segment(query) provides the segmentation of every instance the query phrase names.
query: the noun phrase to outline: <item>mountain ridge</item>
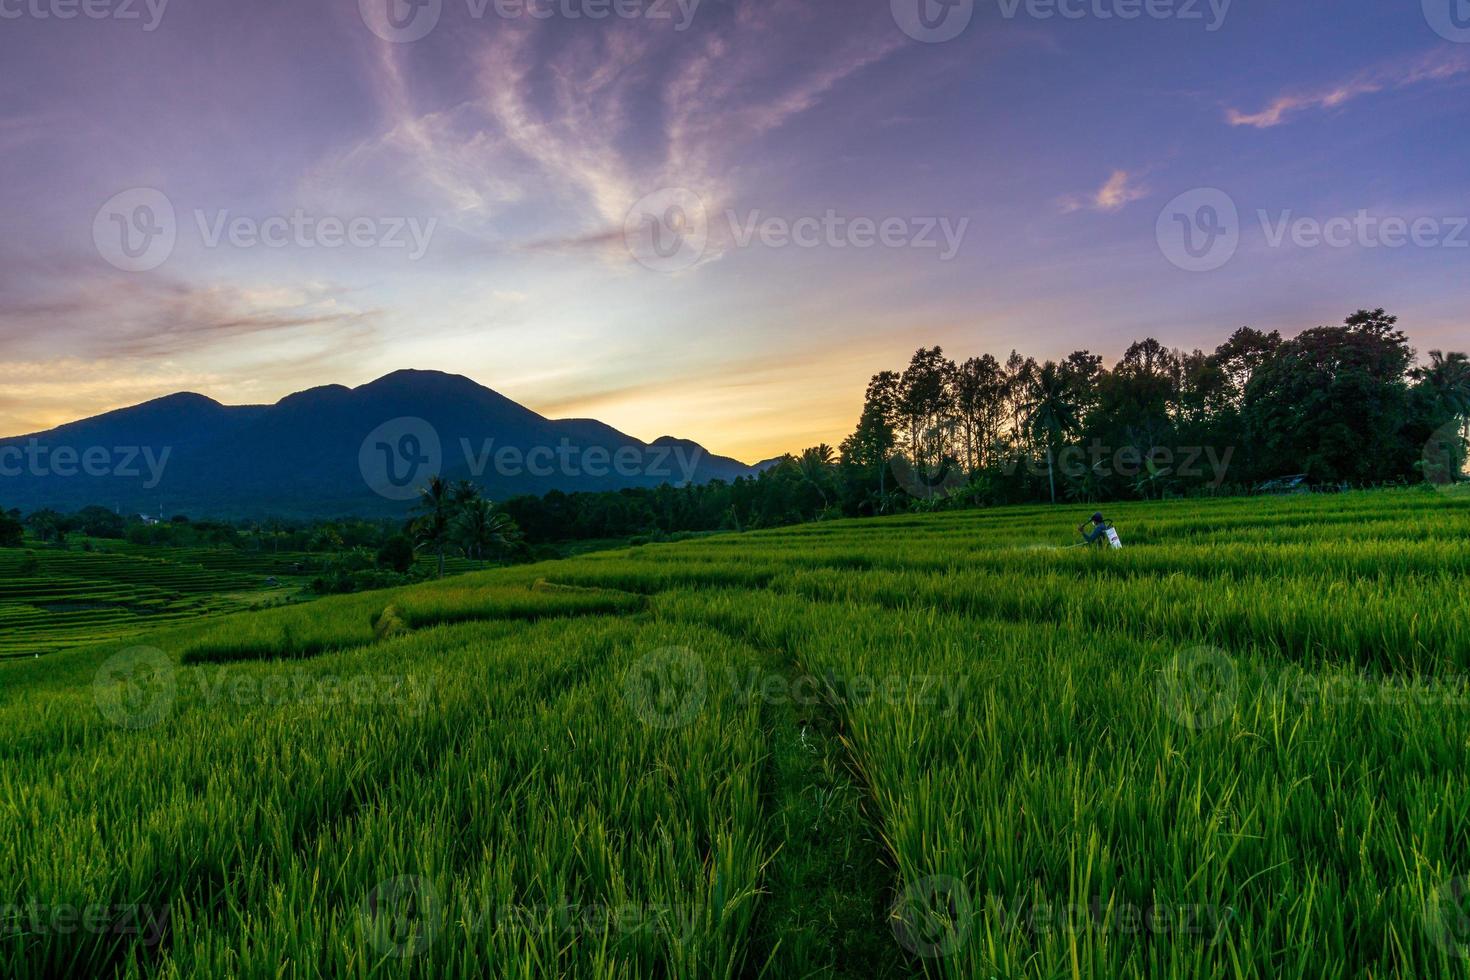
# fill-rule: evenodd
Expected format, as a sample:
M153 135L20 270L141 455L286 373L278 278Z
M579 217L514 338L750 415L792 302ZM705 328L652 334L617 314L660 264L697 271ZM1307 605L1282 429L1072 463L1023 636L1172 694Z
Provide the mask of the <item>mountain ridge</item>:
M406 513L417 487L435 472L449 480L470 479L492 497L703 483L756 475L758 468L712 453L693 441L666 436L647 443L595 419L550 419L465 376L438 371L402 369L356 387L328 384L292 393L269 405L227 405L197 392L179 392L34 433L0 439L0 507L75 509L95 503L137 513L180 512L204 518L387 516Z

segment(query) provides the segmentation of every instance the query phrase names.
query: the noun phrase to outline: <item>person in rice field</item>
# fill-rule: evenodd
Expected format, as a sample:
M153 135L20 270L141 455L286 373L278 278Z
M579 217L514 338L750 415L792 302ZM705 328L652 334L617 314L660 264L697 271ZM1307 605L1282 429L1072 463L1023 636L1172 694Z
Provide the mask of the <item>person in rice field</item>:
M1085 545L1103 545L1109 543L1107 534L1108 526L1101 511L1093 514L1090 521L1085 521L1079 525L1077 530L1083 536Z

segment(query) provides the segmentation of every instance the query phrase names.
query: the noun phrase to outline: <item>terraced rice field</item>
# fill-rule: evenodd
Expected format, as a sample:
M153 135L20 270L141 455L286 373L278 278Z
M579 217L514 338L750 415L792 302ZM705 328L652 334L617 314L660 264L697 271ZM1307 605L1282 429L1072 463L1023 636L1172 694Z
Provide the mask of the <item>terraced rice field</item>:
M640 548L171 627L136 640L0 665L0 881L0 975L161 977L1462 977L1470 966L1470 601L1470 500L1443 493L1394 493L1107 507L1128 546L1119 552L1064 548L1087 507L1013 509L834 523Z
M223 551L172 549L135 550L113 542L107 553L39 548L32 551L0 548L0 658L43 654L128 637L173 622L192 619L214 612L242 610L273 597L282 598L288 590L268 586L265 581L273 574L291 574L289 559L274 558L264 562L258 557Z

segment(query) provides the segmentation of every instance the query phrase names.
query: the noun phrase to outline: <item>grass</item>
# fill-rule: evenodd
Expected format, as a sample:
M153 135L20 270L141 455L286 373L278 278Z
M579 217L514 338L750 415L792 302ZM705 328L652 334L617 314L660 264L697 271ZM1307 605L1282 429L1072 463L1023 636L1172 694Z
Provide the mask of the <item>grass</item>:
M94 550L39 548L32 550L0 549L0 658L42 655L128 637L158 629L162 625L193 620L215 613L239 611L261 605L287 601L292 595L293 556L268 556L200 549L145 548L119 541L93 542Z
M1386 493L1108 507L1128 546L1122 552L1065 549L1080 514L1045 506L833 523L629 549L287 608L220 616L0 667L0 975L153 977L1417 977L1467 974L1466 879L1470 874L1469 499L1444 493Z

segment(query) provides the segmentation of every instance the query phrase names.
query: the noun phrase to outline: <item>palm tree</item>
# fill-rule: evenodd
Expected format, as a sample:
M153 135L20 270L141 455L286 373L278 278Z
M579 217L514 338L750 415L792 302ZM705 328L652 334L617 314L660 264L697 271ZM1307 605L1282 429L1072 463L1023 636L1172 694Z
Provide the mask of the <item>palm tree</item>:
M445 551L449 542L450 525L455 508L454 493L440 476L435 474L419 492L420 498L417 506L421 514L412 522L411 531L417 548L428 550L438 555L438 578L444 575Z
M450 534L463 550L467 558L484 561L487 551L505 549L520 535L514 521L507 515L497 509L494 502L477 495L463 504L451 523Z
M1051 502L1056 503L1054 468L1055 451L1065 435L1079 427L1080 420L1070 376L1063 366L1048 360L1036 369L1031 377L1024 409L1025 422L1029 430L1046 446Z
M835 460L835 452L831 446L824 443L804 450L798 462L802 477L816 489L822 499L824 511L829 505L829 500L825 487L830 478L830 472Z
M1410 375L1423 386L1432 401L1433 410L1438 419L1445 420L1443 440L1449 445L1444 446L1450 457L1445 464L1449 470L1447 478L1452 481L1460 478L1467 455L1467 432L1470 428L1470 358L1465 353L1434 350L1430 352L1429 366L1414 369Z

